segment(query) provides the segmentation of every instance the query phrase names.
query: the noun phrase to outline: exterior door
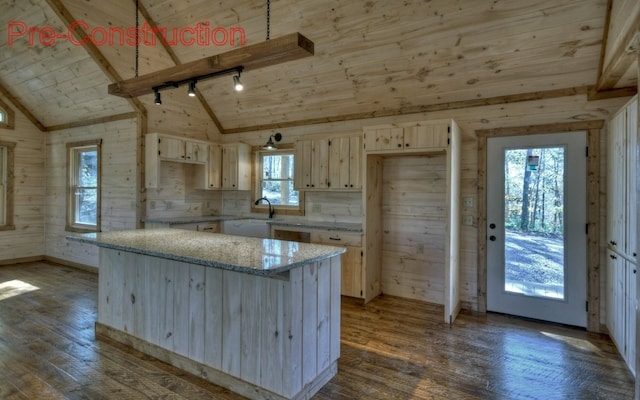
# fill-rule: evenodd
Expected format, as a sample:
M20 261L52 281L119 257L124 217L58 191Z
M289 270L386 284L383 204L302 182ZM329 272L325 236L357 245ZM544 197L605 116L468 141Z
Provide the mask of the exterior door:
M568 133L489 138L487 144L487 310L565 324L585 327L587 322L586 175L586 132Z

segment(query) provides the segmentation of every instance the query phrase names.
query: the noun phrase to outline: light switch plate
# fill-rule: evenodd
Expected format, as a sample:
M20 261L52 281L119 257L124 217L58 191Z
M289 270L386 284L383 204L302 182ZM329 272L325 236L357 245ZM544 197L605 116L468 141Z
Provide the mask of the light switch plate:
M463 204L465 208L470 208L474 207L474 198L472 197L465 197L463 200Z
M469 215L465 215L464 217L463 215L463 225L472 226L473 224L473 216Z

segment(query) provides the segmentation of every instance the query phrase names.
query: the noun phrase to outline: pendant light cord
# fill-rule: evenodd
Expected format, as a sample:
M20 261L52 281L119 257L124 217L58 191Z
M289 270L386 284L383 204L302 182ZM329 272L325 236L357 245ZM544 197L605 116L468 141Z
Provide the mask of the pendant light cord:
M136 31L135 54L135 77L138 77L139 73L139 46L140 42L139 23L139 0L136 0L135 4L136 8L135 21L136 27Z
M266 40L270 40L270 0L267 0L267 13L266 17L267 17L266 21L267 23Z

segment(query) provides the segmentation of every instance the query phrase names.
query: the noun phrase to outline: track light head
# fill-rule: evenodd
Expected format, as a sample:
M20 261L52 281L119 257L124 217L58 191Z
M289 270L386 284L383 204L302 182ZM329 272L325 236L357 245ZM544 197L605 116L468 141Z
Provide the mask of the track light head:
M193 80L189 82L188 96L193 97L195 97L196 96L195 89L196 82L197 81Z
M154 101L155 105L160 105L162 104L161 97L160 93L158 89L154 89L155 99Z
M240 80L240 72L238 72L238 75L236 75L233 77L234 87L236 91L242 91L243 89L243 85L241 81Z

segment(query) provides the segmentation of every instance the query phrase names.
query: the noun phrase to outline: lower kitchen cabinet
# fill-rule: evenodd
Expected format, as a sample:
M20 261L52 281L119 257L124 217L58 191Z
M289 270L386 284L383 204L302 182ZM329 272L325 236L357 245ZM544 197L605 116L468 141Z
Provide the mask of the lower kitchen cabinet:
M317 229L312 229L301 227L293 227L272 225L271 232L271 237L280 240L286 240L344 247L348 250L342 255L341 264L341 294L345 296L364 298L363 287L363 266L362 233L358 232L348 232Z
M607 294L607 324L610 335L631 371L635 376L636 344L636 295L637 285L636 281L637 265L613 251L608 250L607 277L608 281Z

